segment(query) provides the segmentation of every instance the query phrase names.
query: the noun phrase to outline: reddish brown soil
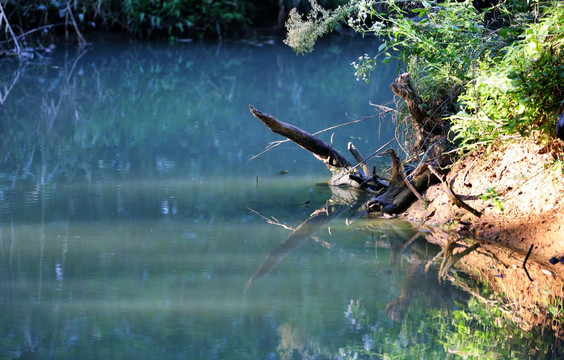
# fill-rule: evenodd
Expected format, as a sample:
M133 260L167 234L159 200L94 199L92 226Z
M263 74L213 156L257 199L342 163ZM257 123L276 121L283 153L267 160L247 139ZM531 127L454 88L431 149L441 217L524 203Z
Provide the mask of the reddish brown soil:
M462 258L456 265L488 282L493 289L505 295L506 309L514 316L531 325L549 325L547 321L554 321L553 327L560 333L564 322L564 311L562 305L564 290L564 263L550 264L550 259L564 257L564 175L558 157L541 146L525 142L514 142L494 151L483 149L467 155L454 165L447 178L453 190L464 202L482 213L479 218L451 204L441 184L431 186L424 195L429 201L428 206L419 200L403 216L418 227L429 229L436 234L439 230L451 235L464 245L453 252L456 253L467 247L469 237L480 242L480 247L473 255ZM497 200L484 200L481 196L488 193L488 189L494 189L501 198ZM551 306L561 312L555 321L546 317ZM532 244L532 249L526 265L531 281L522 266ZM435 235L435 241L444 245L451 240ZM502 211L496 204L503 206Z

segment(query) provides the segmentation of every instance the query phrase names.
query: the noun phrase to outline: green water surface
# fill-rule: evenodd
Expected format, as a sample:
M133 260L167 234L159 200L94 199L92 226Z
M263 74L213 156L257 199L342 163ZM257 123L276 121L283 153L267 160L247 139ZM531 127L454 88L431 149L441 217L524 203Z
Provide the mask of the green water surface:
M5 60L0 67L0 359L250 359L455 358L471 354L496 358L511 357L525 358L548 349L548 342L535 342L508 326L501 330L469 316L468 296L447 285L439 285L434 272L425 273L423 267L439 250L425 243L423 235L407 245L416 230L398 221L360 219L354 208L343 206L325 183L331 174L311 154L287 142L250 161L271 142L282 139L265 128L248 110L248 104L311 132L376 114L371 103L391 105L392 95L389 86L398 70L395 64L379 69L369 84L357 82L350 64L359 54L376 51L359 39L334 40L320 44L312 56L297 56L277 41L273 44L95 44L83 50L60 47L53 53L24 62ZM388 117L374 118L318 135L344 153L348 140L367 155L392 138L395 130ZM306 236L285 249L286 238L320 208L328 215ZM260 273L272 253L280 255L268 271ZM388 159L373 158L370 166L386 164Z

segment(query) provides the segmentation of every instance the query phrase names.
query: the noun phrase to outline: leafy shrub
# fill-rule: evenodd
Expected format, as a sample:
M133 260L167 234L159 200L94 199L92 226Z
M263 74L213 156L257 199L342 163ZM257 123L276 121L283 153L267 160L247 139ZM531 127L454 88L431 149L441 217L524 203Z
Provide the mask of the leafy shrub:
M553 136L557 117L564 105L564 52L561 48L564 44L564 4L554 2L554 6L547 8L541 20L528 26L517 41L503 48L498 54L482 59L479 64L475 79L466 85L465 91L460 98L463 110L452 118L453 129L465 144L483 140L492 140L515 135L528 136L537 131L549 137Z
M120 0L74 0L69 2L71 10L77 21L81 31L103 28L127 32L138 37L210 36L222 36L229 35L238 36L245 31L252 23L255 9L261 0L246 1L240 0ZM67 0L51 0L47 1L29 0L9 0L3 7L11 24L16 27L20 34L40 27L60 29L59 25L69 25ZM277 2L270 5L278 8Z
M355 0L334 10L325 10L311 0L313 10L305 17L294 11L287 24L288 30L287 43L300 53L310 52L316 39L333 28L340 21L345 21L356 31L363 34L373 33L381 44L376 55L363 54L353 64L357 78L367 80L379 64L395 59L410 72L416 88L426 105L431 116L450 119L456 139L465 144L494 140L502 136L527 136L539 132L546 135L552 134L557 115L563 108L564 63L562 50L564 27L564 5L558 1L545 1L505 0L495 7L495 13L503 17L501 22L509 26L491 31L485 25L485 13L477 10L469 0L463 1L446 0L440 3L431 1L410 2Z
M193 0L127 0L122 3L122 12L127 16L127 30L139 36L150 35L155 31L166 34L170 36L182 34L186 34L189 29L192 33L197 32L202 36L206 34L216 34L221 37L221 27L231 27L231 31L236 27L244 27L250 23L246 12L246 3L242 1L231 1L221 0L217 1Z

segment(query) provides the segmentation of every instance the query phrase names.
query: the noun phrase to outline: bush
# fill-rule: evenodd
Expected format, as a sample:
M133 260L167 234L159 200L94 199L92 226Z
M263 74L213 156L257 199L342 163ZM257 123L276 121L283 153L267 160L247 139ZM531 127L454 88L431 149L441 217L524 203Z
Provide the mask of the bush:
M528 25L518 40L502 49L497 54L481 59L474 79L465 86L465 91L460 97L462 109L457 115L452 116L453 128L459 139L468 144L479 141L489 141L515 135L528 136L538 132L546 138L553 137L557 118L564 106L564 53L562 49L564 42L564 4L555 2L552 7L546 9L540 21Z
M431 117L442 117L451 121L456 139L465 144L493 140L505 135L527 136L539 132L546 135L552 135L557 115L562 109L564 74L562 45L564 22L564 5L559 1L537 1L509 0L503 1L489 12L501 17L497 22L508 26L489 29L485 23L486 12L478 11L470 0L461 1L447 0L440 3L426 0L415 2L355 0L334 10L324 10L312 0L313 11L305 18L294 10L287 24L288 34L286 42L298 52L309 52L318 37L332 29L340 21L345 21L356 31L363 34L373 33L381 44L376 55L363 54L353 65L358 79L368 80L378 64L395 59L410 72L416 88L424 102Z
M125 32L139 38L154 37L221 37L225 36L238 37L250 28L256 16L261 16L265 11L275 14L279 10L278 1L271 1L265 5L261 0L246 1L238 0L128 0L121 1L113 0L51 0L47 1L31 0L9 0L3 7L10 23L15 28L18 35L41 27L52 32L62 29L62 25L69 26L71 22L69 18L70 12L75 18L80 31L89 31L101 28ZM276 14L272 20L276 24ZM4 26L0 21L0 30ZM259 12L254 10L261 8Z

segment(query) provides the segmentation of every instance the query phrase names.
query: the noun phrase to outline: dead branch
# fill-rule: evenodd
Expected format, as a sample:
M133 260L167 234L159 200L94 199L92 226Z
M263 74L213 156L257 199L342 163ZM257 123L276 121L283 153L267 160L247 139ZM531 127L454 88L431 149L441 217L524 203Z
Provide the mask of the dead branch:
M355 158L362 169L366 178L371 178L373 174L366 163L366 161L360 153L356 148L352 142L348 142L348 148L351 153Z
M342 127L362 122L375 117L376 116L380 116L388 111L394 110L392 109L385 111L381 114L379 114L363 117L363 118L350 121L336 125L320 130L311 134L314 136L332 130ZM290 141L289 139L281 140L270 142L266 148L258 154L251 156L250 160L257 158L268 151L282 144Z
M399 97L404 100L407 105L411 118L411 122L413 129L413 133L415 137L414 149L417 150L421 148L425 148L430 140L437 136L441 137L446 135L446 127L444 121L439 117L434 115L430 116L423 107L423 102L411 84L409 73L403 73L396 78L395 82L390 85L391 90Z
M441 182L444 190L447 196L452 203L458 207L464 209L468 211L477 217L481 217L481 212L475 209L460 199L458 195L454 193L451 186L444 176L440 175L436 169L432 166L429 166L430 169Z
M249 105L251 113L272 131L278 134L286 137L301 147L310 152L319 160L324 163L333 174L329 183L336 186L347 185L357 188L366 180L364 176L351 165L348 160L330 145L309 133L295 126L283 122L270 115L260 111Z
M390 154L392 162L392 175L389 184L383 181L370 169L365 162L377 152L366 158L362 156L352 143L348 143L348 148L359 164L354 166L329 144L309 133L292 125L282 122L270 115L262 112L250 106L250 112L272 131L287 138L303 148L311 152L316 158L324 163L333 175L329 182L330 185L347 185L355 189L365 190L374 194L372 198L364 204L366 211L375 211L387 214L398 214L409 207L415 199L425 200L421 193L437 180L437 176L427 164L432 163L438 164L451 161L447 156L440 156L443 147L436 145L444 142L445 126L440 118L430 121L428 113L424 109L422 101L412 86L408 72L400 75L390 87L394 93L406 102L410 113L414 131L417 138L416 149L426 149L424 156L420 161L416 170L407 177L404 173L401 161L394 150L390 149L379 155ZM436 158L431 160L425 160L430 154L430 148L435 149ZM384 113L396 110L384 107L379 107ZM425 141L432 138L433 142L429 143Z
M80 45L83 45L87 43L85 39L79 29L77 24L73 13L71 7L69 0L66 0L66 2L67 8L66 8L68 16L70 16L71 20L77 36Z
M414 125L418 128L423 128L426 120L428 116L422 105L422 100L412 87L409 73L404 73L399 75L395 82L390 85L390 87L393 92L407 103L409 111L413 118Z
M3 8L2 4L0 2L0 25L2 25L2 22L5 21L5 27L8 32L9 32L11 37L14 42L15 50L15 54L20 56L21 52L21 48L16 36L10 24Z

